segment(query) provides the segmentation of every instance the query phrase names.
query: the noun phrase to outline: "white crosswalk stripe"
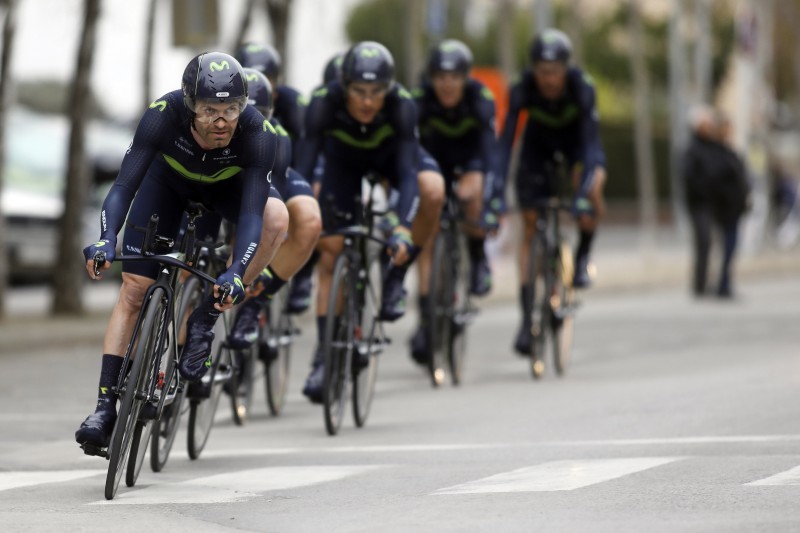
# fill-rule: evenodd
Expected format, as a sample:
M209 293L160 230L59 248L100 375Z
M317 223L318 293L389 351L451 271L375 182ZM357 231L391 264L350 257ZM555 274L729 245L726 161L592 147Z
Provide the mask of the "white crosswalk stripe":
M744 484L746 486L796 486L800 485L800 466L795 467L766 478Z
M291 489L339 480L381 468L381 466L303 466L301 467L273 467L232 472L178 482L152 485L143 489L126 492L120 491L114 501L95 501L90 505L104 505L125 504L134 505L157 504L203 504L237 502L253 498L264 492Z
M679 460L681 458L669 457L646 457L638 458L571 460L554 461L519 469L439 490L432 494L436 495L523 492L568 491L614 479Z
M19 471L5 472L0 472L0 491L13 489L30 486L71 481L94 476L105 473L105 470L63 470L61 471L43 471L23 472Z

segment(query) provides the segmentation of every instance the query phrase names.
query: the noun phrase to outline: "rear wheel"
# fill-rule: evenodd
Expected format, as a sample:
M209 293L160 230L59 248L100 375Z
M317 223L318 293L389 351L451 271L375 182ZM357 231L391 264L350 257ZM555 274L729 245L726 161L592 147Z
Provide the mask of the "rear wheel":
M548 303L545 295L547 286L546 279L546 266L547 254L546 243L541 233L537 233L531 241L528 270L529 274L528 278L530 286L530 300L529 304L531 311L530 323L533 340L531 344L530 364L532 377L537 380L543 375L545 368L544 356L546 331L549 324L549 312Z
M369 259L367 275L369 280L364 289L364 304L360 310L361 320L359 334L360 338L356 338L356 350L353 356L353 413L356 426L363 427L369 414L373 398L377 376L378 362L378 356L382 350L382 345L385 340L382 325L376 318L380 310L382 280L380 259L375 255Z
M575 294L572 285L574 274L574 266L572 252L567 242L562 242L560 246L559 255L555 265L553 292L550 303L552 320L551 321L554 365L558 375L563 375L569 365L571 358L574 318Z
M340 429L346 406L349 392L349 381L351 369L352 350L354 345L354 318L355 310L349 282L351 264L348 255L340 255L336 262L328 305L328 318L322 345L322 353L324 364L323 400L325 427L330 436L336 435Z
M470 268L466 237L459 231L451 248L448 262L453 276L450 284L452 291L452 310L449 340L448 345L448 364L453 385L461 384L466 348L466 328L471 318L470 287Z
M291 351L294 333L294 328L290 314L286 311L289 289L288 284L274 295L269 305L267 319L261 330L259 341L259 357L265 364L266 397L269 410L273 416L278 416L281 412L285 403L288 386Z
M448 250L448 241L446 230L441 230L435 239L429 285L429 309L422 318L423 327L427 329L431 350L428 367L432 385L437 388L444 383L446 375L452 335L453 299L453 283Z
M136 398L138 393L147 391L148 387L146 365L151 365L154 341L157 337L158 320L164 318L166 309L164 303L165 295L163 289L155 289L146 304L147 308L136 338L132 342L135 347L133 362L125 383L119 412L109 448L109 466L106 478L105 491L106 499L111 500L115 495L124 471L128 465L128 461L135 435L135 427L144 402Z

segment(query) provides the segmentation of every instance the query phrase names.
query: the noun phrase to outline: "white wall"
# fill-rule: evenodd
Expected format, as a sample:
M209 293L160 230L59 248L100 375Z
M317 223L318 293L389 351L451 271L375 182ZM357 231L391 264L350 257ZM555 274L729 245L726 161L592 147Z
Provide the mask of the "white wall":
M141 112L141 79L147 2L139 0L103 0L98 32L92 85L106 109L124 119L136 118ZM19 3L16 38L11 74L17 80L55 79L69 81L74 73L79 33L82 25L83 0L25 0ZM347 47L344 31L347 10L362 0L295 0L290 37L290 57L284 59L286 81L306 94L321 81L323 67L330 56ZM196 51L183 47L174 47L170 44L171 20L171 1L159 0L156 21L156 39L153 56L153 97L178 88L183 69ZM246 0L219 0L221 37L218 49L230 51ZM260 40L267 34L267 18L259 13L252 21L248 37Z

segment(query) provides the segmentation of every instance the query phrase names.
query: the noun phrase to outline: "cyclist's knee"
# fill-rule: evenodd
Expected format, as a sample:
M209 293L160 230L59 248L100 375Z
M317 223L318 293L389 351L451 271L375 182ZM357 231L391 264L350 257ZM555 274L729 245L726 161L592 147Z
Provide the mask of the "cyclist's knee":
M268 201L264 211L262 231L262 242L272 242L278 238L282 239L288 230L289 222L289 215L287 207L282 201L273 198Z
M127 273L123 273L119 301L126 309L136 311L140 308L147 290L154 280L144 276Z
M443 176L437 172L429 171L423 171L418 173L418 183L421 203L430 206L439 206L443 205L445 197L445 185Z
M470 202L480 198L482 194L483 174L478 171L471 171L462 175L458 182L456 193L460 201L465 202Z
M290 200L287 205L289 212L290 224L289 228L290 234L301 242L308 242L309 246L313 246L322 230L322 223L320 210L318 204L313 198L307 197L297 197Z

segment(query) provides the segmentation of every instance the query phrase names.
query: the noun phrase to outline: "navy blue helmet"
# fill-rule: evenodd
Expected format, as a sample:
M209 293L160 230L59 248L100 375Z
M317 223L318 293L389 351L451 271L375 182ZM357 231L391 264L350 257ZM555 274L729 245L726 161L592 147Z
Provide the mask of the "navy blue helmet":
M200 54L191 60L184 71L182 79L182 90L186 106L193 115L196 111L196 105L198 101L235 104L240 112L246 107L248 98L248 85L242 68L238 61L228 54L217 52L207 52Z
M270 119L273 112L273 96L272 87L267 77L256 69L248 68L243 68L248 83L249 93L248 104L255 107L265 118Z
M364 82L390 84L394 81L394 59L386 47L379 43L372 41L364 41L356 44L348 51L343 60L341 75L342 82L346 85L350 83L360 81Z
M267 44L249 43L242 46L239 50L237 56L243 67L252 68L259 71L270 79L276 80L281 70L282 63L281 56L275 48Z
M568 64L571 58L572 46L570 39L566 34L559 30L550 28L543 31L536 36L530 47L530 56L531 62L535 63L543 61L550 62L559 62L564 64Z
M470 49L462 42L457 40L449 39L443 41L431 50L428 60L427 71L429 77L437 72L458 72L467 76L472 66L473 57Z
M329 60L325 67L323 75L323 84L327 85L329 83L336 80L340 77L341 70L344 57L344 53L338 53Z

